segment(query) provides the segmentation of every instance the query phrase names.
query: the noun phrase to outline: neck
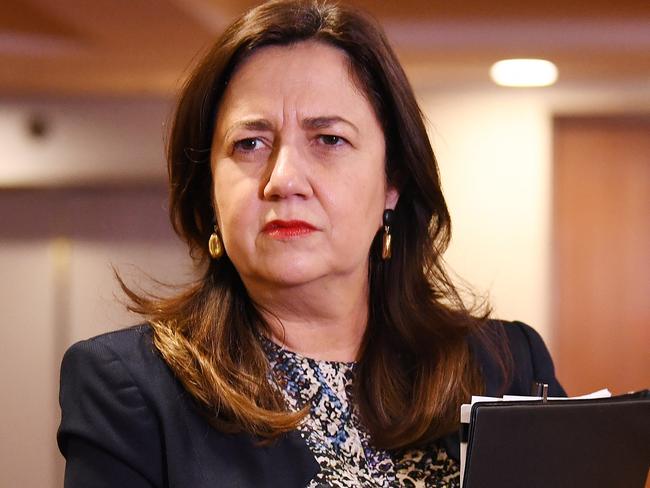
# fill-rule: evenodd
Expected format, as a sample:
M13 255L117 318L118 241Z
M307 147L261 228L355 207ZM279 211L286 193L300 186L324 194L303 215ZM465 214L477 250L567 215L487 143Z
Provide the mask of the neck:
M319 360L351 362L356 360L366 328L368 316L368 282L366 277L361 280L345 279L326 279L298 286L283 287L246 283L246 287L253 301L259 306L260 310L270 327L271 340L284 347L303 356Z

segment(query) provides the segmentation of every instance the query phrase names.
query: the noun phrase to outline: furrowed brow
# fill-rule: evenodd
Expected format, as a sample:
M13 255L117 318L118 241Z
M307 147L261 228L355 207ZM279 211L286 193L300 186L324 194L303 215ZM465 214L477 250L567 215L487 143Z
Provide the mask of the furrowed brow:
M272 124L269 120L265 119L252 119L250 120L244 120L238 121L231 125L226 132L226 138L234 131L238 129L244 129L252 131L271 131L273 128Z
M320 117L316 117L303 119L302 124L303 129L310 130L316 130L325 129L330 127L338 123L342 123L351 127L354 131L358 133L358 128L354 124L347 120L339 116L324 116Z

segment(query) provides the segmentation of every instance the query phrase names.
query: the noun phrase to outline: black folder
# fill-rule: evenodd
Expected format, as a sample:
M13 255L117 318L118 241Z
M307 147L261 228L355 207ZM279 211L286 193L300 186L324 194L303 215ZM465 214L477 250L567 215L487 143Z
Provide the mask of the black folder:
M469 427L465 433L468 442L465 466L463 488L643 488L650 468L650 390L608 398L585 400L559 400L480 402L472 405Z

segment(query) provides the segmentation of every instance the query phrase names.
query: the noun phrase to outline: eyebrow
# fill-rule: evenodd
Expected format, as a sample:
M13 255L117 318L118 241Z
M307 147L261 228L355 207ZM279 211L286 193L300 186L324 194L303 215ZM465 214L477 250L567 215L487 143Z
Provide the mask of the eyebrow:
M358 128L354 124L347 120L339 116L323 116L319 117L307 118L302 121L301 126L305 129L323 129L328 128L338 123L343 123L349 126L357 133L359 132Z
M306 130L318 130L328 128L338 123L346 124L350 127L357 133L359 132L358 128L351 122L340 116L332 115L334 116L323 116L306 118L301 121L301 127ZM241 128L252 131L267 132L273 130L273 125L268 119L252 119L238 121L228 128L225 135L226 138L234 131Z
M228 128L224 137L228 138L229 134L238 129L242 128L248 130L254 131L265 132L272 131L273 125L269 120L265 119L254 119L250 120L244 120L238 121Z

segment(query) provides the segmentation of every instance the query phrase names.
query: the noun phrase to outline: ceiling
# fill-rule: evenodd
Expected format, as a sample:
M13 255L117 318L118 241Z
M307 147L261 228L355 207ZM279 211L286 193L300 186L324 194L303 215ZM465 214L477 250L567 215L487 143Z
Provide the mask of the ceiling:
M96 94L113 96L152 95L169 95L177 89L197 53L206 48L232 19L258 2L215 0L1 0L0 5L0 95L55 95ZM510 0L414 0L386 1L354 0L377 17L384 25L414 83L486 83L489 66L498 59L509 57L547 57L559 66L561 84L634 82L650 84L650 3L646 0L536 0L532 1Z

